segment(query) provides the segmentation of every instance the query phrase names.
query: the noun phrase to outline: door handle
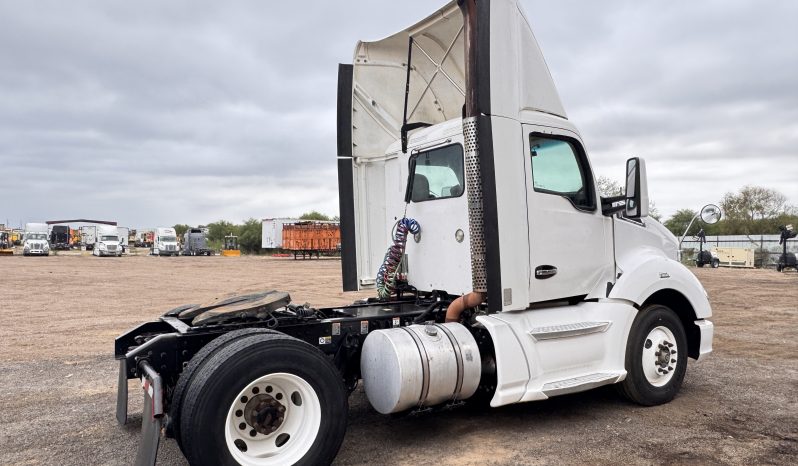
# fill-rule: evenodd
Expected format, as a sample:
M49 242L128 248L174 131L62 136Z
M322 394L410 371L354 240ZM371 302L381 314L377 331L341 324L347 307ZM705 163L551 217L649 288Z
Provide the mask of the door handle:
M549 265L542 265L535 268L535 279L545 279L550 278L555 275L556 275L558 270L555 266Z

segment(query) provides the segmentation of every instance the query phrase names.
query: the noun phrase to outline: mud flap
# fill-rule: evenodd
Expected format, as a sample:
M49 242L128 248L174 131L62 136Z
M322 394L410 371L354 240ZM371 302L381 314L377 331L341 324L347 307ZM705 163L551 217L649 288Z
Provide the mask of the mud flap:
M136 466L154 466L156 463L161 434L163 419L163 387L160 375L152 369L147 362L140 363L142 385L144 392L144 399L142 415L142 434L135 463Z
M128 391L127 368L126 359L121 359L120 362L118 379L117 396L116 417L120 425L125 425L127 420Z

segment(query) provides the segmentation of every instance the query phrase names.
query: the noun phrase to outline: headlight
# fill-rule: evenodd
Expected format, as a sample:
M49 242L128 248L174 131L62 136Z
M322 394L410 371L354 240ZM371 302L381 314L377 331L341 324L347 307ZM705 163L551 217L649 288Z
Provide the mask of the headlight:
M30 245L29 244L25 244L24 247L25 250L29 250L30 249Z
M47 250L49 250L49 245L45 244L43 249L46 251Z

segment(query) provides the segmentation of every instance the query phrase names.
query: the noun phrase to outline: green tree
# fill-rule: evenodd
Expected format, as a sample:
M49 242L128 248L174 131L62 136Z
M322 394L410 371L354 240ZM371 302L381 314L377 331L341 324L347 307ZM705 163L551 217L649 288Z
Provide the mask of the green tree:
M208 240L214 242L221 243L224 237L230 234L237 235L239 227L225 220L221 220L216 222L211 223L207 226L209 230L208 235Z
M778 222L788 220L793 209L786 201L786 196L776 190L758 186L746 185L737 193L727 192L720 201L720 206L723 211L725 218L722 229L724 234L765 234L777 232Z
M690 222L695 216L697 212L691 209L679 209L674 215L664 222L664 226L670 230L674 235L680 238L682 234L684 234L685 230ZM698 227L696 226L696 222L694 222L689 233L695 234L698 230Z
M244 224L239 227L239 247L242 252L258 254L260 252L262 243L262 222L254 218L250 218L244 222Z
M191 228L189 225L183 224L177 224L172 227L175 229L176 234L178 238L182 238L186 232L187 231Z
M315 210L309 212L303 213L298 219L304 220L308 220L329 221L330 217Z

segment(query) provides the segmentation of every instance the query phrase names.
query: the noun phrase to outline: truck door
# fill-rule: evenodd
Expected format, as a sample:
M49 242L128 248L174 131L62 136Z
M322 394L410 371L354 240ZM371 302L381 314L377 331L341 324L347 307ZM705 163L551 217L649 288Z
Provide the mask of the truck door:
M593 176L586 154L578 137L570 131L524 124L523 130L527 187L530 257L530 301L537 302L585 296L595 292L608 281L612 281L614 266L611 236L611 219L602 214Z
M413 170L411 201L407 208L407 216L415 219L422 225L418 238L409 237L406 250L409 283L421 290L445 290L453 294L463 294L471 291L471 269L469 257L468 218L468 202L465 193L465 173L463 144L449 139L439 145L413 153L410 157L410 166Z

